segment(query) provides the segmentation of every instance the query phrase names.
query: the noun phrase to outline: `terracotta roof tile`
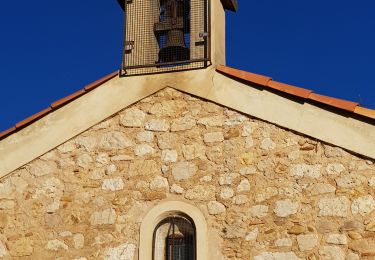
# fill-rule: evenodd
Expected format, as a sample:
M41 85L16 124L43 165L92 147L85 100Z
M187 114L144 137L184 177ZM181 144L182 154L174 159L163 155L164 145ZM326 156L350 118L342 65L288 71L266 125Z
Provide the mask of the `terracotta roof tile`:
M370 118L375 119L375 110L370 109L358 106L357 106L354 111L354 113Z
M119 72L117 71L115 72L114 72L90 84L86 85L84 89L87 91L90 91L96 88L107 81L119 75Z
M321 95L314 93L312 93L309 97L310 100L312 100L338 108L348 111L353 112L358 105L358 103L344 100L330 97L328 96Z
M0 139L5 137L12 133L16 130L16 127L12 127L0 133Z
M56 108L62 106L83 95L86 91L83 89L81 90L80 90L63 98L52 103L51 106L52 108Z
M19 122L13 127L0 133L0 140L3 139L9 135L14 133L23 128L29 124L43 117L49 113L63 106L77 98L89 92L102 84L115 77L119 74L118 70L88 85L84 88L68 96L56 101L52 103L50 107L43 110Z
M17 129L22 128L22 127L27 125L40 118L49 113L52 109L53 108L49 107L45 109L23 120L17 123L15 126Z
M308 98L312 91L307 89L301 88L294 86L282 83L275 81L271 81L269 82L268 82L267 86L276 90L282 91L282 92L286 93L303 98Z
M371 119L375 119L375 110L370 109L366 108L360 107L358 103L313 93L313 91L306 89L274 81L269 77L251 73L232 68L222 65L218 65L216 69L217 71L241 80L243 80L260 85L266 88L269 88L301 98L313 101L333 107L337 108L357 114Z
M248 72L236 69L221 65L218 65L216 69L216 70L228 75L235 76L235 77L243 80L252 82L256 84L263 85L263 86L268 84L271 80L272 82L272 78L265 76Z

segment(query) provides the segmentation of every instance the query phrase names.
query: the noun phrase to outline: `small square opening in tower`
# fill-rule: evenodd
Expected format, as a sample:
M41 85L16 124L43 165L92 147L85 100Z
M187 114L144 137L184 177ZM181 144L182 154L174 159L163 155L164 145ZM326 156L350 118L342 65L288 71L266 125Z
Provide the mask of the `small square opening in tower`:
M209 65L210 59L210 51L209 12L210 4L210 0L124 0L125 20L125 29L123 59L122 70L122 75L135 75L179 71L184 70L205 68Z

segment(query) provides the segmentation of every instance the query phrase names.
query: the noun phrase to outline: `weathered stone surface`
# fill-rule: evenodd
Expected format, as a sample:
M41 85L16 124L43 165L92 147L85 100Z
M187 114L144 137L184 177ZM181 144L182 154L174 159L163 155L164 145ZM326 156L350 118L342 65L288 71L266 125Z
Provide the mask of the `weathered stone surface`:
M98 137L96 136L80 136L75 139L75 141L76 145L80 148L84 148L87 152L90 152L96 149L98 145Z
M301 178L305 177L310 178L320 178L321 176L321 165L312 165L302 164L292 165L290 172L291 176L292 176L296 178Z
M134 149L134 152L136 156L143 156L151 154L153 154L155 151L152 146L151 146L147 144L139 144L141 145L136 145Z
M0 242L0 257L4 257L8 255L8 251L7 250L3 244L4 243Z
M201 118L196 122L200 125L203 125L207 127L209 126L212 127L218 127L223 126L224 122L224 117L222 116L214 116L210 117L207 117Z
M246 137L250 136L253 132L253 128L254 128L252 124L244 124L244 127L243 125L241 136Z
M240 170L240 174L243 175L243 176L256 174L257 170L256 167L252 166L248 166L250 167L242 167Z
M58 240L52 240L48 241L48 242L46 246L46 249L54 251L63 250L67 250L69 249L67 245L62 241Z
M276 148L276 144L274 142L271 138L266 138L262 140L261 145L260 144L261 149L266 150L272 150Z
M221 186L226 185L231 185L234 181L235 179L239 177L240 176L236 173L228 173L221 175L219 179L219 183Z
M323 220L325 219L321 219L316 222L316 228L319 234L320 233L324 233L322 234L330 233L338 231L338 226L337 224L332 222L333 221Z
M15 206L15 202L11 200L1 200L0 203L0 210L9 210L14 208Z
M374 176L370 178L368 182L370 187L371 187L375 188L375 176Z
M297 242L300 250L303 251L307 251L312 250L318 245L319 239L318 235L314 234L309 234L305 235L298 235L297 238Z
M157 132L165 132L169 130L170 126L168 122L164 119L152 119L146 123L145 128L147 130Z
M357 232L353 231L349 231L348 234L349 237L354 240L358 240L362 238L362 235Z
M193 128L196 124L196 120L193 117L189 116L184 116L186 117L179 118L175 120L172 121L171 127L171 131L174 132L189 130Z
M85 240L83 234L77 233L79 234L75 234L73 237L74 248L77 249L81 249L85 246L84 245Z
M171 193L182 194L184 193L184 189L180 186L176 184L173 184L171 187L170 191Z
M249 198L245 195L238 195L233 198L233 202L234 204L239 205L246 204L249 200Z
M321 194L334 193L336 190L337 189L333 186L329 184L325 183L316 183L318 184L314 184L308 189L312 195L317 195Z
M110 208L103 211L101 211L95 212L91 215L90 220L91 225L97 225L114 224L117 217L117 215L114 209Z
M355 254L356 253L349 252L348 255L347 255L345 260L359 260L360 259L359 255Z
M254 257L254 260L298 260L301 258L298 258L296 254L293 252L266 252Z
M338 147L328 146L330 145L324 145L324 151L325 155L329 158L335 158L342 157L346 155L346 152L342 149Z
M237 192L239 193L246 192L250 191L251 186L249 180L247 179L243 179L237 187Z
M285 199L287 200L282 200L276 201L276 205L274 211L275 214L279 217L287 217L289 216L297 213L299 209L299 203L297 202L293 202L289 199Z
M268 187L264 190L261 190L257 195L256 193L255 201L258 203L268 200L277 195L278 195L278 189L274 187Z
M131 109L127 109L124 114L120 116L120 124L126 127L142 127L143 125L143 123L146 117L146 113L141 110L137 108L129 108Z
M104 190L116 191L121 190L124 188L124 183L122 179L123 178L118 177L117 178L111 179L107 179L103 181L102 188Z
M345 255L343 251L340 247L334 246L324 246L319 249L319 255L320 255L322 260L345 260Z
M186 199L193 200L205 201L214 200L215 198L215 188L212 186L208 186L198 185L193 188L186 191L185 196Z
M163 150L162 153L161 158L163 162L176 162L178 157L177 151L175 150Z
M177 134L171 133L165 133L158 135L157 139L159 149L172 149L176 147L178 143L178 138Z
M204 134L204 142L207 143L211 143L220 142L224 141L224 136L222 132L211 132L213 133L208 133Z
M368 196L364 196L360 197L353 201L352 205L351 206L352 213L355 214L365 215L375 210L375 202L374 198L370 195L366 195Z
M372 221L366 225L366 230L368 231L375 232L375 220ZM0 228L1 226L1 216L0 218Z
M344 222L342 226L340 227L340 231L362 231L364 230L364 226L362 222L354 220L352 221L348 221Z
M35 177L40 177L45 175L52 174L57 172L57 164L51 161L39 160L37 160L32 163L32 164L25 168L30 172L31 176L32 175Z
M122 161L131 161L135 158L133 156L127 155L116 155L110 158L111 160L111 161L115 162Z
M289 238L279 238L281 239L277 239L275 242L275 246L280 247L291 247L293 245L293 241Z
M336 179L337 186L343 188L350 188L357 187L367 182L366 178L363 176L356 174L350 174L352 175L348 175L340 177Z
M348 213L349 204L349 200L345 197L335 197L333 198L324 198L319 200L318 204L319 212L319 216L324 216L343 217L347 217Z
M137 134L136 138L138 142L144 142L149 143L154 141L154 133L150 131L144 131L137 133Z
M349 243L348 247L355 252L359 253L362 256L374 256L375 254L375 241L373 240L363 239L359 238L355 240L354 240Z
M96 157L95 161L101 166L107 165L109 162L110 161L109 156L107 153L101 153Z
M288 234L299 235L305 233L307 230L308 229L304 226L297 224L288 229Z
M76 162L78 166L83 168L86 169L90 167L91 163L93 163L93 161L92 157L88 154L84 154L80 155L77 159L77 162Z
M259 230L260 229L256 228L254 229L249 233L246 235L245 240L248 241L255 241L257 238L259 234Z
M206 147L202 145L197 144L193 144L191 145L183 145L182 150L184 158L189 161L197 158L201 159L205 159L206 156L205 155Z
M255 157L254 153L250 152L246 153L243 153L239 155L239 158L241 162L241 164L249 166L250 165L254 163Z
M151 181L150 185L150 189L156 191L168 191L169 189L169 184L167 178L161 177L162 176L157 176Z
M226 200L232 198L234 196L234 192L232 188L228 187L223 187L221 190L220 194L220 198Z
M10 255L14 257L23 257L32 255L33 251L34 251L33 246L33 244L31 240L27 238L21 238L13 243L11 246L10 251Z
M249 212L249 215L254 218L263 218L267 216L268 214L269 207L265 205L257 205L252 207L251 207L248 212Z
M327 174L330 175L339 175L345 171L346 169L344 165L340 163L331 163L327 165L326 170Z
M341 245L345 245L348 244L346 235L342 234L329 234L326 239L326 243L331 244Z
M99 144L99 148L100 148L104 150L123 149L131 146L132 142L124 133L116 131L112 131L114 132L108 132L102 135Z
M226 209L224 205L219 202L215 201L210 201L207 205L209 214L213 215L217 215L225 213Z
M104 259L107 260L134 260L134 256L136 248L137 247L133 244L123 244L119 246L114 248L110 248L105 252Z
M172 167L172 174L175 181L179 181L186 180L190 178L196 174L197 170L197 168L195 164L193 163L185 162L181 162L176 164Z

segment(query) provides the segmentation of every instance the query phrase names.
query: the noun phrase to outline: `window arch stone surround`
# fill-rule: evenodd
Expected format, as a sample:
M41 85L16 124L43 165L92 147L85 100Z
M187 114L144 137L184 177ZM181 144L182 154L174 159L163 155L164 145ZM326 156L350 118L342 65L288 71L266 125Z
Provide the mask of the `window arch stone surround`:
M206 220L202 212L195 206L185 202L179 201L163 201L151 209L145 216L142 221L140 229L139 256L139 260L152 260L153 235L154 231L158 224L164 219L174 214L184 214L190 217L194 223L196 230L196 250L197 260L204 260L209 259L208 254L208 232Z

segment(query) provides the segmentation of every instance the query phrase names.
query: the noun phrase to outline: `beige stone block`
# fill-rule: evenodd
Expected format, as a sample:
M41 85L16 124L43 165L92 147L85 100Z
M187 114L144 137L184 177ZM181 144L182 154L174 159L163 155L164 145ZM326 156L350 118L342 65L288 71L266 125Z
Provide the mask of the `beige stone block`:
M224 141L224 136L222 132L211 132L213 133L208 133L204 134L204 142L207 143L213 143L220 142Z
M332 198L324 198L319 200L318 203L319 212L319 216L323 216L342 217L347 217L348 213L349 204L349 200L345 197L334 197Z
M291 215L296 214L298 211L300 206L298 202L293 202L289 199L285 199L287 200L282 200L276 201L274 212L278 217L287 217Z
M225 207L222 203L215 201L210 201L207 205L209 214L214 215L218 215L222 214L226 212L226 208Z
M320 255L322 260L345 260L345 254L343 250L339 247L335 246L324 246L319 249L319 255Z
M319 242L319 238L318 235L314 234L308 234L306 235L298 235L297 238L297 242L300 250L303 251L308 251L312 250L317 246Z
M33 242L30 239L26 238L21 238L13 243L10 248L10 255L14 257L23 257L32 255L32 254L34 250L33 246Z
M146 113L141 110L137 108L129 108L131 109L127 109L121 116L120 114L120 123L125 127L142 127L145 119L146 117Z
M184 131L192 129L195 125L196 127L196 121L193 117L189 116L184 116L186 117L183 117L173 120L171 124L171 131L173 132Z

